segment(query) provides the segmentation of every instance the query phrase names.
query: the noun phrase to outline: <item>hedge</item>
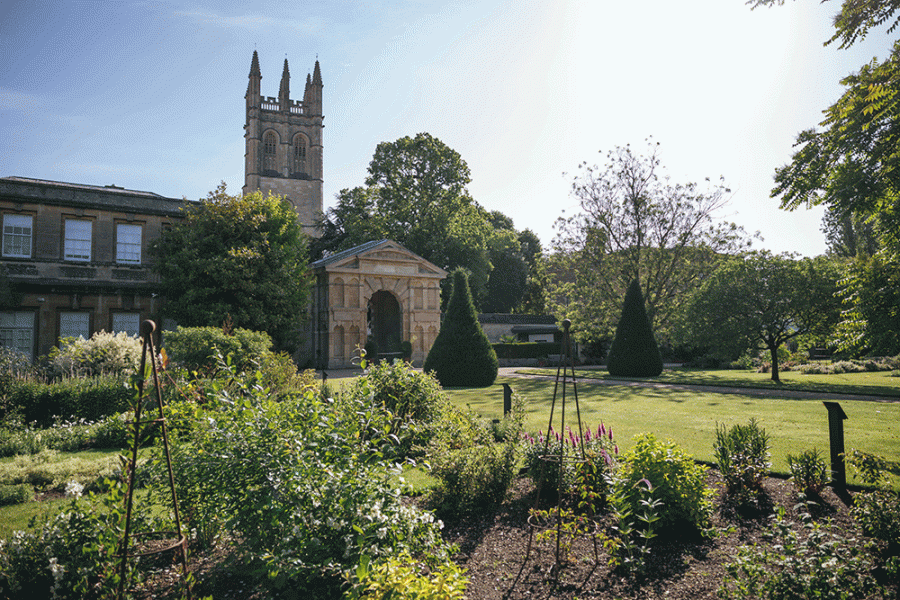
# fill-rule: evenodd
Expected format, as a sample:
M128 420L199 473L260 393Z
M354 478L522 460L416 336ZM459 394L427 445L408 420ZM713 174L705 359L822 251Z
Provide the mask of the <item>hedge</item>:
M552 342L524 342L522 343L504 343L492 344L498 359L529 359L546 358L550 355L556 355L560 354L561 344Z
M3 404L6 413L18 412L26 422L34 422L42 426L50 426L56 416L66 419L85 419L91 421L101 420L106 416L129 410L134 391L126 385L128 379L123 376L98 376L87 378L67 378L50 384L31 381L20 381L12 384Z

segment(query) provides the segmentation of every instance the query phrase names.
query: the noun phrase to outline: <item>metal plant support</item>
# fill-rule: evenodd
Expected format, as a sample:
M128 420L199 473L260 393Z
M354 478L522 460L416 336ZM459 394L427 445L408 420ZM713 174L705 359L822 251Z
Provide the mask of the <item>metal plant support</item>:
M119 551L120 561L120 575L117 598L124 598L128 559L176 550L181 563L187 598L191 599L191 590L187 559L187 538L183 535L177 498L158 373L157 356L152 337L157 325L149 319L141 324L141 334L143 341L138 382L138 397L134 408L133 431L134 438L131 450L131 458L127 465L127 476L128 482L125 500L126 510L125 528ZM155 425L160 427L170 486L176 531L172 532L156 532L145 535L174 536L176 540L164 547L144 552L129 554L129 545L132 537L131 524L137 457L142 431ZM146 364L148 352L151 358L151 367L159 418L143 420L141 413L144 402L144 385L147 371Z
M564 495L564 480L563 476L567 463L582 464L587 461L584 445L584 438L574 370L574 360L571 352L570 329L571 323L567 318L563 323L563 337L561 345L560 359L558 364L548 425L544 442L544 451L540 457L541 463L536 492L534 510L528 519L529 533L525 559L522 566L523 570L530 557L535 530L556 528L556 539L554 571L557 577L561 569L560 555L564 521L567 517L563 514L561 505ZM542 523L534 516L540 502L546 468L549 463L558 463L556 487L557 499L554 518L549 523ZM565 441L567 386L570 382L576 411L579 443L575 456L567 456L565 450ZM560 431L558 448L551 448L551 435L558 394L560 399ZM599 560L593 507L588 503L588 522L593 527L590 533L593 542L595 565Z

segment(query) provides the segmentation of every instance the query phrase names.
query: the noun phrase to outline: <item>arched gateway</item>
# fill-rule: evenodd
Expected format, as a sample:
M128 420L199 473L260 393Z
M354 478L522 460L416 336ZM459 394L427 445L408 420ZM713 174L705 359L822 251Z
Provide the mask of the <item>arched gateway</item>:
M383 354L399 353L401 341L410 341L413 351L412 360L417 366L422 364L440 329L440 282L448 273L389 239L371 242L321 259L311 264L316 278L312 310L312 344L317 369L351 367L356 348L364 346L370 336Z

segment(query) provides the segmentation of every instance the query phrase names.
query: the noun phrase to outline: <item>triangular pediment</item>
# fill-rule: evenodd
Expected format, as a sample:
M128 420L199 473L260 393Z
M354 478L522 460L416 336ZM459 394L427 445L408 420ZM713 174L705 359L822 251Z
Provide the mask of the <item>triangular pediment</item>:
M391 240L382 240L367 243L327 257L313 263L312 267L318 271L323 270L329 273L349 273L389 275L404 277L423 277L443 279L447 276L447 272L439 267L410 251L398 243Z

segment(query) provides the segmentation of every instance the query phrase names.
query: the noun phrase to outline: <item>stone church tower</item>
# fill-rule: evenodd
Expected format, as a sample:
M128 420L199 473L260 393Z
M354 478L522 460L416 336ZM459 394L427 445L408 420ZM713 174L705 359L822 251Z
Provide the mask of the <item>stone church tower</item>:
M322 80L318 59L315 64L312 76L307 75L302 101L291 100L289 90L290 76L287 59L285 59L278 97L263 97L260 92L262 77L257 53L254 49L246 94L245 151L245 182L242 190L245 195L258 190L284 196L294 207L306 234L319 235L314 225L323 208L323 147Z

